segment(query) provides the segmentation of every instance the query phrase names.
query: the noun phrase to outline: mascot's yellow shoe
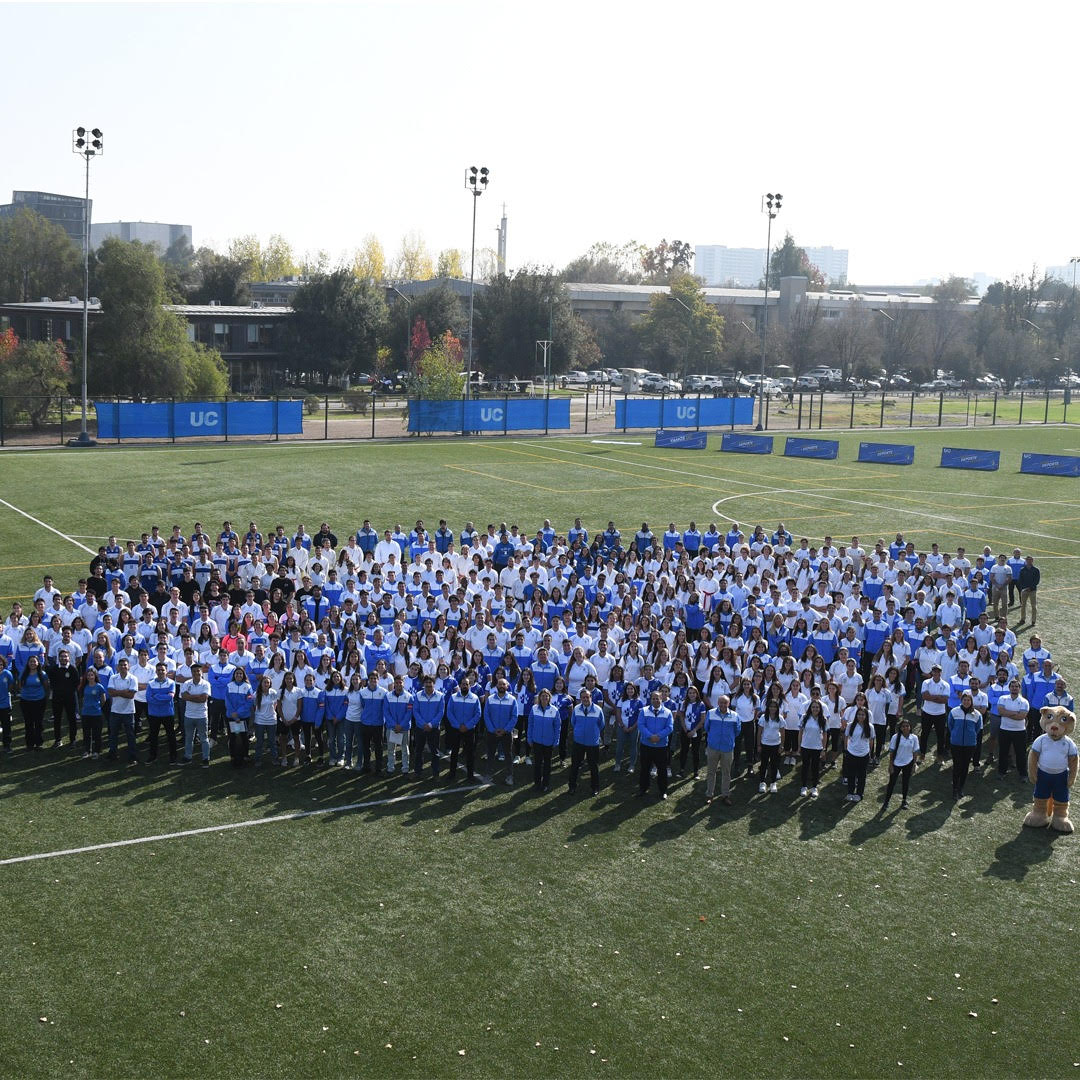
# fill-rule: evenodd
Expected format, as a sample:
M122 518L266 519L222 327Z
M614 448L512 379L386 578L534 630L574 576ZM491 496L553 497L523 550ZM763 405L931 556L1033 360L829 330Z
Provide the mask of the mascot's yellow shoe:
M1046 793L1046 797L1035 797L1032 809L1022 823L1026 826L1037 828L1049 826L1054 831L1065 834L1074 833L1074 827L1069 817L1068 789L1072 788L1078 772L1078 754L1076 745L1070 737L1075 727L1075 714L1059 705L1041 708L1040 723L1044 733L1036 739L1029 750L1028 775L1038 794ZM1066 801L1056 801L1054 794L1063 796Z
M1033 808L1025 818L1023 824L1025 827L1043 828L1049 825L1051 821L1051 816L1049 812L1049 799L1034 799Z

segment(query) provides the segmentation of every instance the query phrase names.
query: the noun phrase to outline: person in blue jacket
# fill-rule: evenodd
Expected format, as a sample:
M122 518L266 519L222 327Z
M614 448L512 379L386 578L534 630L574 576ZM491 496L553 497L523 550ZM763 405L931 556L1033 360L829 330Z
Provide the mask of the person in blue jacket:
M148 721L148 762L157 759L160 728L164 725L169 753L169 762L173 764L177 762L177 743L175 721L175 682L169 678L167 665L163 662L158 662L155 666L155 677L147 683L146 698Z
M323 723L325 711L325 693L316 686L314 673L310 668L305 676L305 684L300 693L299 713L307 755L305 760L310 763L322 764L324 752L324 732ZM318 757L314 756L317 747Z
M706 803L711 805L714 797L716 777L718 767L721 775L721 802L729 806L733 804L730 796L731 772L736 740L742 730L742 723L738 714L731 709L728 695L720 694L715 707L707 712L704 723L707 768L706 783Z
M87 668L82 685L82 696L80 712L82 726L84 750L83 759L98 760L101 750L105 705L107 701L107 692L106 687L99 678L98 669L91 665Z
M540 690L529 714L528 729L528 741L530 745L533 764L533 786L545 793L550 792L550 775L553 749L557 745L561 730L561 717L558 709L552 702L551 691L545 688Z
M439 740L441 727L445 712L445 695L437 691L434 676L428 675L422 679L422 690L413 697L413 718L414 746L411 760L414 774L419 777L422 773L425 752L430 755L432 767L432 776L436 781L439 776Z
M588 762L590 770L592 795L599 795L599 748L604 726L604 719L602 707L594 701L590 690L583 686L580 693L579 702L572 712L571 720L574 736L568 782L568 789L571 794L576 791L578 775L583 759Z
M496 768L497 751L501 750L506 762L506 785L513 786L513 769L512 739L518 720L518 701L516 696L510 693L508 682L505 678L499 678L496 685L496 692L488 698L484 712L484 719L488 770L493 775Z
M412 721L413 697L404 687L404 677L398 673L394 678L392 689L387 692L384 704L384 722L386 731L387 775L392 775L396 767L397 748L401 749L401 767L403 775L409 772L410 740L410 733Z
M949 712L948 726L953 762L952 770L953 796L954 801L958 801L962 796L965 783L978 743L983 721L981 713L974 707L972 694L967 690L960 695L960 704Z
M477 728L481 718L481 706L479 697L472 691L469 676L463 676L460 682L458 690L448 696L446 705L447 739L450 750L449 777L451 784L455 779L459 754L463 751L467 780L475 781L475 752Z
M248 680L245 668L239 665L234 667L233 674L225 689L225 703L229 750L233 768L241 768L246 762L249 739L249 726L253 713L254 692Z
M663 705L660 690L651 692L649 704L638 713L638 726L640 734L639 767L639 786L638 797L644 797L649 791L651 771L655 768L660 799L667 800L669 753L669 742L674 729L674 718L672 712Z
M324 689L324 721L330 766L339 766L343 763L345 754L345 720L348 707L348 691L340 671L334 670Z
M8 667L5 657L0 654L0 736L4 752L10 752L12 745L11 719L12 715L12 697L16 684L15 676Z
M374 750L375 770L377 774L382 772L382 763L386 697L388 692L379 685L377 673L372 668L368 675L367 684L359 691L362 701L360 719L361 753L362 762L358 771L362 774L371 772L371 757Z

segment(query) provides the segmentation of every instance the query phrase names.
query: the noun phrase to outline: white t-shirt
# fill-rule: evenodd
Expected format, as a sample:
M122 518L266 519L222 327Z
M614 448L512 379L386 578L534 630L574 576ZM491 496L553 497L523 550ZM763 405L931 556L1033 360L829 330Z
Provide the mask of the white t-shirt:
M863 757L870 755L870 734L861 722L853 722L848 730L847 750L852 756Z
M820 750L824 748L824 732L822 727L813 716L808 716L801 730L801 749Z
M1027 714L1029 710L1029 703L1021 694L1013 699L1010 693L999 697L997 704L997 710L1000 717L1000 731L1019 732L1026 730ZM1014 719L1007 715L1005 710L1014 713L1021 713L1020 717Z
M280 696L279 692L272 688L262 693L261 702L255 707L254 720L257 725L276 725L277 717L275 708Z
M781 734L782 722L777 718L767 718L763 716L759 721L762 746L779 746L781 741Z
M1069 736L1063 736L1055 741L1049 734L1045 733L1036 738L1032 744L1031 749L1039 755L1038 762L1038 770L1050 774L1056 774L1066 772L1068 768L1068 758L1077 756L1078 750L1074 741Z
M899 732L893 736L890 745L890 749L893 755L893 764L898 767L902 767L908 765L920 751L920 743L918 737L909 733L906 737Z
M135 711L135 703L133 698L119 698L113 697L113 690L125 690L138 691L138 679L130 673L125 677L116 672L109 679L108 689L112 703L111 710L113 714L122 715L132 715Z
M189 680L182 685L180 693L207 694L207 700L199 702L185 700L185 717L192 719L206 719L208 712L207 701L210 694L210 686L208 680L202 679L199 683Z

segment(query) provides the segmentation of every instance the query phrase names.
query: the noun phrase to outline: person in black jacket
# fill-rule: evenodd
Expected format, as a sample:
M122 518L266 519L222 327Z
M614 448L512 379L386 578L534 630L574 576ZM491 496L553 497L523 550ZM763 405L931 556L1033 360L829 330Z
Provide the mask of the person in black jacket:
M68 724L69 745L75 745L77 734L77 704L80 676L76 666L71 663L69 650L59 649L56 662L46 670L52 689L52 707L54 736L53 749L59 748L62 744L63 718L66 713Z
M1037 617L1036 594L1041 577L1040 569L1035 566L1033 556L1026 557L1024 566L1020 569L1017 582L1020 594L1020 625L1027 623L1027 609L1030 602L1031 611L1030 626L1035 626Z

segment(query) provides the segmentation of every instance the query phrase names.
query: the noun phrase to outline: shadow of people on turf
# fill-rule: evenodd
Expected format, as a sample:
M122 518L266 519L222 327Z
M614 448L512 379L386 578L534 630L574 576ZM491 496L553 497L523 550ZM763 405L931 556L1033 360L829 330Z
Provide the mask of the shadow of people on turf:
M1022 881L1034 867L1049 860L1053 852L1053 841L1059 835L1051 830L1026 829L1021 826L1021 831L1014 837L998 846L995 852L995 860L984 872L984 876L1004 881Z

